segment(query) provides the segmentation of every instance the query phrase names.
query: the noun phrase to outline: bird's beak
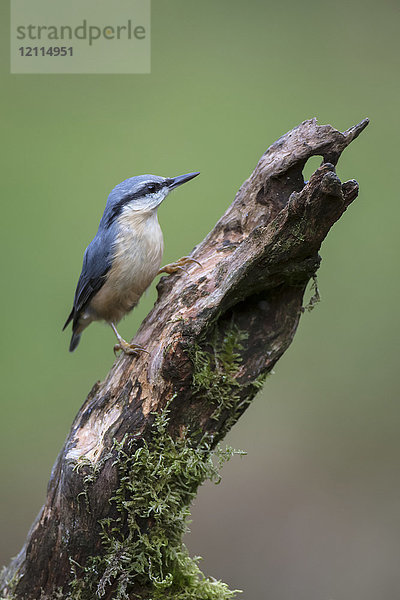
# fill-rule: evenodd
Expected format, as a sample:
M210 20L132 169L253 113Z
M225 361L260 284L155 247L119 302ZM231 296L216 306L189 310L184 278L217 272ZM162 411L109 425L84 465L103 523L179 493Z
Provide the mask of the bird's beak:
M200 174L199 172L193 172L195 173L190 173L172 178L168 180L168 188L171 190L189 181Z

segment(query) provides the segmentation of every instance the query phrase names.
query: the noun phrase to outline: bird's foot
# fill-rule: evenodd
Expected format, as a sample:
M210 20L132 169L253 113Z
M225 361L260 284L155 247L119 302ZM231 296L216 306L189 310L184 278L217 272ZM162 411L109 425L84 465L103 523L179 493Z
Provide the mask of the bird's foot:
M168 264L163 267L161 267L157 274L163 273L172 274L179 271L183 271L187 273L185 266L190 264L195 263L201 267L202 266L200 262L190 257L186 256L181 258L175 262Z
M145 349L139 345L131 343L128 343L125 339L121 338L118 343L114 345L114 353L117 357L117 352L121 350L124 354L129 355L136 355L141 352L150 353Z

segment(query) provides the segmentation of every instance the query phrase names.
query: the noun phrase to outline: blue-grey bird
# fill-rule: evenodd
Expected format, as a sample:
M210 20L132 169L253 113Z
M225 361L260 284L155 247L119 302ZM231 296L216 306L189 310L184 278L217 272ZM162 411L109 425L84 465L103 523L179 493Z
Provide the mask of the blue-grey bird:
M109 323L118 339L118 343L114 347L114 351L121 350L128 354L132 354L144 349L139 346L126 342L118 333L115 325L136 306L141 296L157 274L163 272L172 273L182 268L194 259L185 257L160 269L163 250L163 236L157 217L157 208L172 190L200 174L196 172L170 178L166 178L152 175L143 175L130 178L117 185L110 194L96 234L84 253L83 265L76 289L72 310L66 321L63 331L72 320L72 335L69 350L74 351L78 344L83 331L92 321L103 320Z

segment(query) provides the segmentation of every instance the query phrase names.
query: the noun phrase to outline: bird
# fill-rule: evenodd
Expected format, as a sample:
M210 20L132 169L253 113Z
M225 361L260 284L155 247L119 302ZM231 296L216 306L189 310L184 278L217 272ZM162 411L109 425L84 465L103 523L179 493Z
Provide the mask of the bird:
M63 332L72 320L72 335L68 351L73 352L79 344L82 333L93 321L104 321L110 325L119 341L114 347L114 352L122 351L126 354L135 354L146 350L139 345L129 343L121 337L117 329L118 322L137 305L141 296L158 273L172 273L185 269L185 265L193 262L199 264L196 260L186 256L160 269L163 251L163 236L157 217L157 209L171 191L198 176L198 171L170 178L147 174L128 178L117 185L110 193L96 234L84 252L82 270L76 288L72 309L64 325Z

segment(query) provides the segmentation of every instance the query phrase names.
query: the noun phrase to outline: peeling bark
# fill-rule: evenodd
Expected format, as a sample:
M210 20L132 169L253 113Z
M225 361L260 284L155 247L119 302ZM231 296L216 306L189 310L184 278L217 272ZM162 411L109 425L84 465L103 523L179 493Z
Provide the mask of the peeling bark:
M335 166L343 150L361 133L368 123L368 119L342 133L328 125L319 127L314 119L304 122L275 142L263 155L248 180L243 183L232 204L205 239L193 251L191 256L201 263L201 268L193 262L188 268L188 274L175 274L161 279L158 285L158 301L142 324L133 341L150 351L135 357L120 356L116 361L104 382L95 384L78 414L51 474L46 501L31 529L20 553L4 572L0 589L4 595L12 592L14 598L29 600L40 598L41 593L53 598L57 589L66 588L71 578L71 559L83 566L88 557L102 552L98 522L113 511L109 502L118 484L118 472L115 463L114 441L122 441L127 433L139 440L151 437L154 412L159 412L169 403L171 436L179 436L182 428L209 433L214 443L221 439L249 404L258 389L254 384L270 371L292 341L302 312L303 294L310 279L315 275L320 263L319 249L328 232L358 194L358 183L352 180L342 184L335 172ZM205 393L194 388L191 350L197 346L209 351L216 335L220 340L232 324L248 336L242 341L240 365L235 374L239 401L234 415L227 406L215 419L215 405ZM305 185L302 173L305 164L312 155L321 155L324 161ZM89 487L85 479L90 472L97 472ZM87 504L81 502L84 493Z

